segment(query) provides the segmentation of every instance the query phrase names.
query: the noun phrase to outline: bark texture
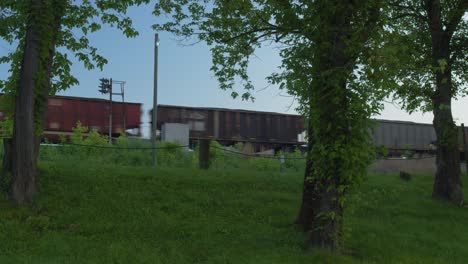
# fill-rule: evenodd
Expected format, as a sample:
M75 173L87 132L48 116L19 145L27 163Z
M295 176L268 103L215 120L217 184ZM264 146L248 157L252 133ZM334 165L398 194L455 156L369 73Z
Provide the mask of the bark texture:
M313 92L312 106L321 110L312 113L320 126L317 131L313 131L313 138L310 142L312 148L316 137L325 146L334 146L338 138L346 138L348 134L348 121L346 117L347 105L347 95L346 86L348 75L351 71L349 67L350 57L346 50L347 46L346 42L349 36L351 10L344 8L337 8L334 15L329 19L324 27L328 27L319 38L320 47L317 51L316 58L314 78L312 82ZM310 170L304 186L304 194L307 199L308 221L305 221L304 229L310 231L309 246L336 251L341 251L343 209L339 202L345 194L338 191L343 175L341 156L327 159L327 175L317 175L323 172L314 172L313 162L309 161ZM327 133L322 124L329 124L332 133ZM310 129L314 129L313 125Z
M295 222L296 226L300 231L307 232L311 230L313 226L314 213L315 209L315 204L319 197L317 195L314 191L314 187L312 183L308 178L308 176L312 175L313 161L309 156L307 157L305 170L304 174L303 191L301 204L298 217ZM310 124L308 126L307 133L308 137L307 142L307 150L308 156L312 148L313 142L313 130Z
M0 192L4 193L8 192L9 186L8 177L11 177L11 169L12 165L11 156L12 158L11 151L11 139L7 138L3 138L3 147L4 151L2 161L2 169L0 175Z
M64 9L65 1L53 1L47 5L43 0L31 0L26 32L24 50L16 96L15 105L13 135L11 152L11 166L12 180L10 192L10 198L17 203L30 202L37 192L37 159L39 154L40 134L46 114L48 96L50 89L50 82L53 70L53 63L54 55Z
M51 41L48 47L48 56L44 64L46 68L45 71L47 78L47 82L38 93L36 97L36 102L39 101L41 106L36 106L35 109L36 117L42 119L40 123L43 128L46 120L47 113L48 107L48 98L51 91L51 81L53 73L53 67L57 41L61 26L62 19L64 14L64 2L61 0L53 1L55 10L54 9L52 24L49 28L51 28ZM35 136L35 147L34 152L35 158L37 161L39 154L40 148L40 144L42 140L42 134Z
M23 58L20 73L20 78L16 97L12 149L12 184L10 194L12 200L18 203L27 202L32 200L37 191L36 180L37 167L34 153L35 137L34 114L34 103L36 84L35 78L39 75L40 67L40 29L39 24L34 15L29 18L26 34ZM39 0L33 0L31 3L31 13L36 14L41 10L43 2Z
M337 252L342 251L343 223L343 198L349 181L345 180L346 173L345 161L347 157L332 153L335 148L341 148L348 145L353 134L349 131L353 125L353 119L349 117L350 108L349 103L348 79L352 72L356 60L377 21L379 12L379 4L375 4L375 10L367 17L366 24L370 27L364 31L356 31L354 19L356 15L362 13L361 7L353 1L341 0L319 2L317 14L325 14L321 18L320 32L314 39L315 50L314 57L313 78L310 92L311 104L311 117L314 121L308 127L308 141L309 153L324 153L319 150L314 150L314 145L319 144L327 150L326 159L321 158L320 170L314 167L315 162L310 154L307 159L301 208L295 223L299 229L309 232L310 238L308 243L309 247L325 249Z
M440 1L436 0L425 1L428 18L428 25L431 32L432 52L434 71L436 82L436 89L433 98L433 112L434 116L433 123L437 138L436 164L437 166L432 196L435 198L448 200L457 205L463 205L463 194L461 177L460 162L458 144L458 131L453 119L451 108L451 100L453 96L450 57L451 52L450 47L450 41L453 33L444 29L443 24L441 10Z

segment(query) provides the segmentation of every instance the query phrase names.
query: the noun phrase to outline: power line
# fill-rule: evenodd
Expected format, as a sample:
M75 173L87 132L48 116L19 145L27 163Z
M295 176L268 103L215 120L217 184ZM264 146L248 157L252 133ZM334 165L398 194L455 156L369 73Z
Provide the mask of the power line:
M126 147L110 146L90 145L84 144L68 143L66 144L41 144L41 146L50 147L62 147L75 146L92 148L111 149L171 149L186 148L190 146L186 145L188 146L175 146L155 147Z

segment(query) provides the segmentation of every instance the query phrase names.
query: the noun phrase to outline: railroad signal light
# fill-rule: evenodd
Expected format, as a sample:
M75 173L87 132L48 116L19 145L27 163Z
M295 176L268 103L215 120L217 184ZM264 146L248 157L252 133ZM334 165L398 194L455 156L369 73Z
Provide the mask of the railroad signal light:
M103 94L105 94L109 93L111 89L111 85L110 80L105 78L101 78L100 80L99 91L100 92Z

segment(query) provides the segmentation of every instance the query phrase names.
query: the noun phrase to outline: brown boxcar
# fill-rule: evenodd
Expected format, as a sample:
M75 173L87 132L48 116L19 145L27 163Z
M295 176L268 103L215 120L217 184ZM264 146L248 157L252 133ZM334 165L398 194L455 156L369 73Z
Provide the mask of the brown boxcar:
M298 142L298 134L302 133L304 129L304 122L302 116L267 112L263 112L243 110L218 108L192 107L173 106L169 105L158 105L158 130L163 123L180 123L189 124L191 139L210 138L218 141L222 143L249 142L254 143L274 145L296 145L303 142Z
M249 142L273 146L306 144L298 139L298 135L305 130L304 118L297 115L219 108L191 107L164 105L158 105L158 128L160 129L162 123L184 123L190 126L190 139L205 138L211 138L222 143ZM419 152L433 152L436 145L436 136L432 124L425 124L412 122L376 119L377 125L370 132L375 144L384 146L391 151L398 153L408 150ZM459 127L459 143L460 151L463 152L462 131ZM468 142L468 128L465 128L467 140Z

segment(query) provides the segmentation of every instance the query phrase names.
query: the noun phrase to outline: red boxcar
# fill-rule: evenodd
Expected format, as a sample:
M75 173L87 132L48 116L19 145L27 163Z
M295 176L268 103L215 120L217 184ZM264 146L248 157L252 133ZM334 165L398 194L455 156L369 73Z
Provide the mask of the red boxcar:
M102 134L108 135L109 131L109 119L110 105L108 100L93 98L89 98L62 96L51 96L48 100L48 108L46 118L44 125L44 133L47 138L53 140L57 139L59 135L70 135L72 132L72 128L76 126L77 122L80 121L82 125L87 127L91 130L95 130ZM124 125L126 129L138 129L138 134L140 134L139 130L141 121L141 103L125 103L112 101L112 132L114 137L124 132ZM0 116L3 120L3 112Z
M109 124L110 104L109 100L90 98L59 96L49 97L48 104L48 110L46 120L44 124L45 135L64 134L68 134L72 132L72 128L76 126L77 122L80 121L82 125L87 127L91 130L95 130L102 134L108 134L109 130ZM124 132L124 125L126 129L140 129L141 107L141 103L124 103L112 101L112 132L114 136Z

